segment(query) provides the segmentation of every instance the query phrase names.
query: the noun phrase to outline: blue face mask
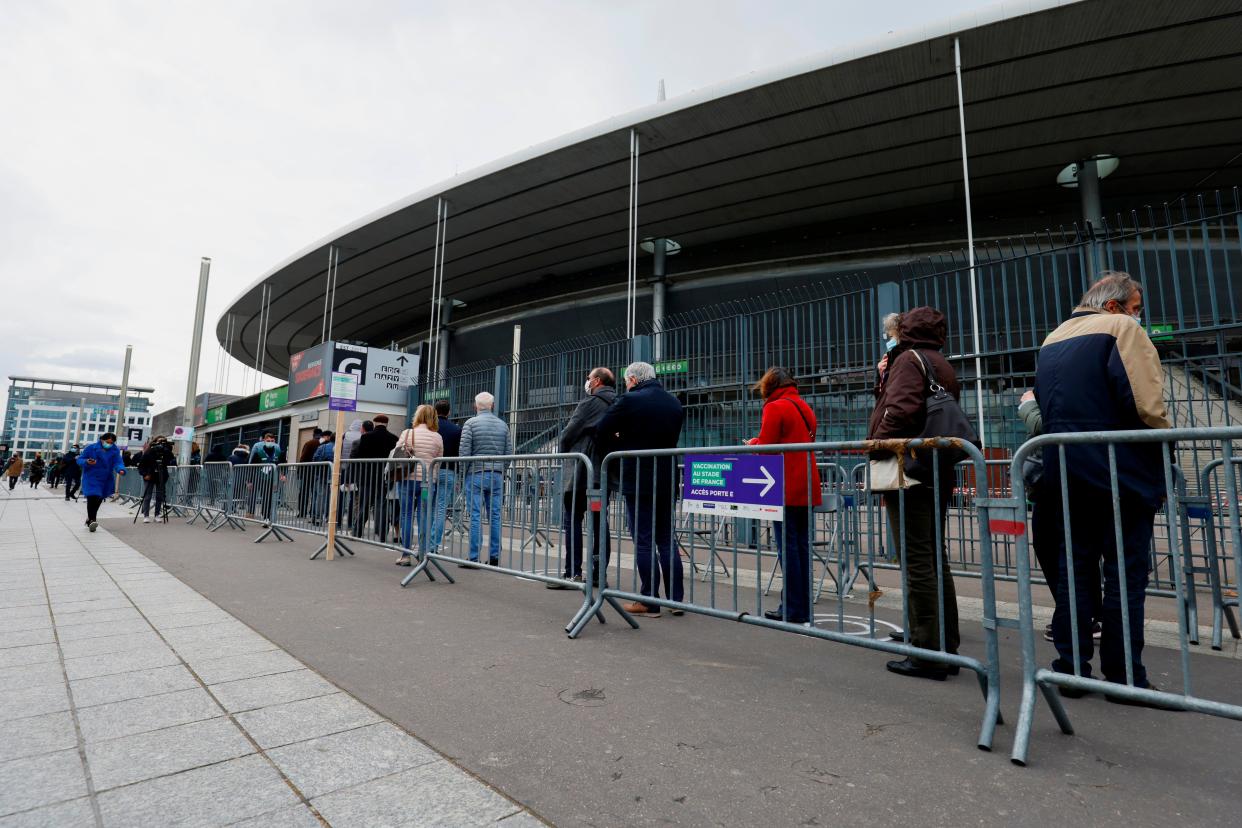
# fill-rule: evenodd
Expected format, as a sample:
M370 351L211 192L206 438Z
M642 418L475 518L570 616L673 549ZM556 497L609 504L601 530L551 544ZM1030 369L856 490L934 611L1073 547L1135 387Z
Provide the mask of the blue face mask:
M1130 315L1137 325L1141 327L1143 326L1142 318L1142 314L1133 314L1135 315Z
M895 338L890 338L886 343L886 350L889 351L893 350L898 344L898 340Z
M113 444L114 443L105 441L102 444L106 450L113 446Z

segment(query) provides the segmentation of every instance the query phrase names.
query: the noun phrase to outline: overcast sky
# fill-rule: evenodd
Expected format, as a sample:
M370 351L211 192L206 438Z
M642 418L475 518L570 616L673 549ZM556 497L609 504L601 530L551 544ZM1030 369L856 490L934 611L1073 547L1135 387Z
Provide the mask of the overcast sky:
M184 400L199 258L213 258L199 391L213 389L220 350L213 336L216 321L233 296L272 266L321 236L402 196L525 147L655 101L658 79L665 78L669 97L747 73L989 5L979 0L666 0L507 0L480 2L150 0L142 2L0 0L0 276L6 335L0 358L0 378L13 374L119 382L125 344L134 345L132 384L154 387L156 412ZM249 394L254 384L234 362L227 391Z

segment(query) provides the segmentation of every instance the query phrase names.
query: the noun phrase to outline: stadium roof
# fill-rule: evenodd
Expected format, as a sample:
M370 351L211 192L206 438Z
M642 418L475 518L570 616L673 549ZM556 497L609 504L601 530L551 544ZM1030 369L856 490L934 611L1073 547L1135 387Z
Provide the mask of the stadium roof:
M977 207L1004 200L1064 207L1066 195L1053 181L1067 162L1107 152L1124 159L1105 187L1111 193L1173 192L1203 183L1237 154L1242 118L1242 9L1236 0L1009 2L932 26L879 39L670 99L535 146L407 197L359 220L287 258L238 296L217 324L217 337L234 357L253 365L259 336L262 285L273 287L265 368L271 374L285 370L290 354L320 341L329 244L341 247L333 325L333 337L385 344L428 326L437 197L450 202L443 295L469 302L547 285L560 277L612 265L623 282L628 230L629 130L640 135L639 194L640 235L665 235L690 248L727 239L902 210L962 211L960 143L952 39L960 35L972 192ZM225 338L229 313L235 318L232 336Z

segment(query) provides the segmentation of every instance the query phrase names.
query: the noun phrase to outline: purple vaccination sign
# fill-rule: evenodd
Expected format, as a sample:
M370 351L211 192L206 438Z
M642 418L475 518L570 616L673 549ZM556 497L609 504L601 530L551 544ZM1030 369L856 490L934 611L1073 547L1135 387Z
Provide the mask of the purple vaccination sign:
M684 459L683 484L683 512L779 521L784 519L784 455L745 454L741 455L687 455Z

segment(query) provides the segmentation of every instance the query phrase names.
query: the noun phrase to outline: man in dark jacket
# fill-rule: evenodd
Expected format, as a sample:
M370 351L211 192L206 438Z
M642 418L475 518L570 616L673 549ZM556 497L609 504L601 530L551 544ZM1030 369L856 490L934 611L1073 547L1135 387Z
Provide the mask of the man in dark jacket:
M359 507L355 523L355 536L362 538L370 511L374 513L374 530L377 540L381 543L386 542L389 526L387 503L388 480L384 472L385 462L355 463L351 461L386 460L398 441L398 436L388 430L389 417L381 414L373 418L374 428L359 438L350 456L352 471L350 480L357 485Z
M590 371L585 385L586 397L578 404L560 436L559 451L563 453L580 453L588 456L597 473L602 455L597 450L595 427L616 398L616 381L611 369L599 367ZM562 525L564 541L565 563L563 577L581 583L583 547L582 530L587 507L587 475L585 465L575 460L565 460L562 469L563 518ZM595 517L588 524L591 540L591 553L598 574L600 565L599 540ZM603 566L607 567L608 543L605 537ZM549 583L548 588L566 588L561 584Z
M905 597L909 626L910 644L930 650L941 650L937 556L943 582L944 650L956 654L960 642L956 595L943 538L948 507L955 481L951 462L941 464L938 493L934 490L931 476L902 491L883 492L892 537L905 545L906 591ZM960 399L960 386L955 373L940 351L946 341L947 327L944 315L932 307L919 307L903 313L898 320L899 343L888 352L883 382L877 386L877 402L869 421L868 439L914 438L921 434L926 424L929 381L925 368L929 366L936 379L955 399ZM944 680L950 672L941 664L911 658L887 662L887 670L906 676ZM939 550L936 545L937 533L942 538ZM903 514L905 534L900 531Z
M1058 656L1051 666L1057 671L1090 677L1093 652L1092 622L1097 611L1101 616L1100 666L1108 682L1128 683L1118 569L1124 567L1133 686L1151 687L1141 660L1146 589L1155 514L1165 496L1163 443L1118 444L1114 453L1118 491L1111 490L1108 446L1101 443L1065 447L1064 479L1058 445L1045 448L1041 484L1059 503L1063 478L1073 507L1069 520L1073 567L1060 566L1052 633ZM1127 274L1109 272L1089 288L1069 318L1046 338L1039 352L1035 389L1044 434L1169 428L1163 392L1163 371L1158 354L1140 321L1143 298L1141 285ZM1069 593L1069 578L1074 581L1079 663L1075 664ZM1064 532L1059 532L1058 560L1066 561ZM1102 607L1097 609L1101 570L1104 577ZM1119 506L1120 530L1114 526L1114 496ZM1083 692L1061 688L1062 695L1077 696ZM1121 534L1122 548L1117 550L1117 532Z
M157 519L162 515L166 496L166 487L169 476L169 466L177 466L175 456L163 435L157 436L152 441L148 449L139 456L137 467L144 481L144 488L141 504L143 523L150 523L150 509L153 494Z
M454 496L457 468L453 462L447 462L440 465L437 472L434 491L434 500L435 508L432 526L431 551L438 551L442 541L450 502ZM450 420L451 407L449 399L439 399L435 404L438 421L438 432L443 440L443 458L454 458L459 457L462 428Z
M661 578L664 583L666 597L674 601L683 600L683 577L681 561L674 544L673 509L677 493L676 456L624 458L621 465L620 489L624 498L630 531L635 543L635 563L640 581L640 595L658 597ZM654 368L647 362L633 362L624 372L627 391L608 408L596 426L596 433L605 442L602 451L675 448L678 442L684 417L681 403L656 380ZM624 605L626 611L652 617L660 616L660 605L635 602ZM653 545L658 548L659 570L653 560Z
M297 469L297 476L299 492L299 502L298 517L305 517L311 504L314 489L313 480L316 473L315 469ZM319 427L315 427L310 438L304 442L300 449L297 461L300 465L313 462L315 453L321 444L323 432Z
M62 473L65 484L65 500L77 500L77 494L81 481L81 469L77 463L77 459L81 446L75 443L70 451L66 452L61 459Z
M256 464L262 467L250 477L249 511L252 519L258 511L258 515L264 527L268 526L273 514L274 495L278 476L283 481L283 476L278 470L278 465L284 461L284 453L274 433L264 433L262 441L253 447L249 460L250 464Z

